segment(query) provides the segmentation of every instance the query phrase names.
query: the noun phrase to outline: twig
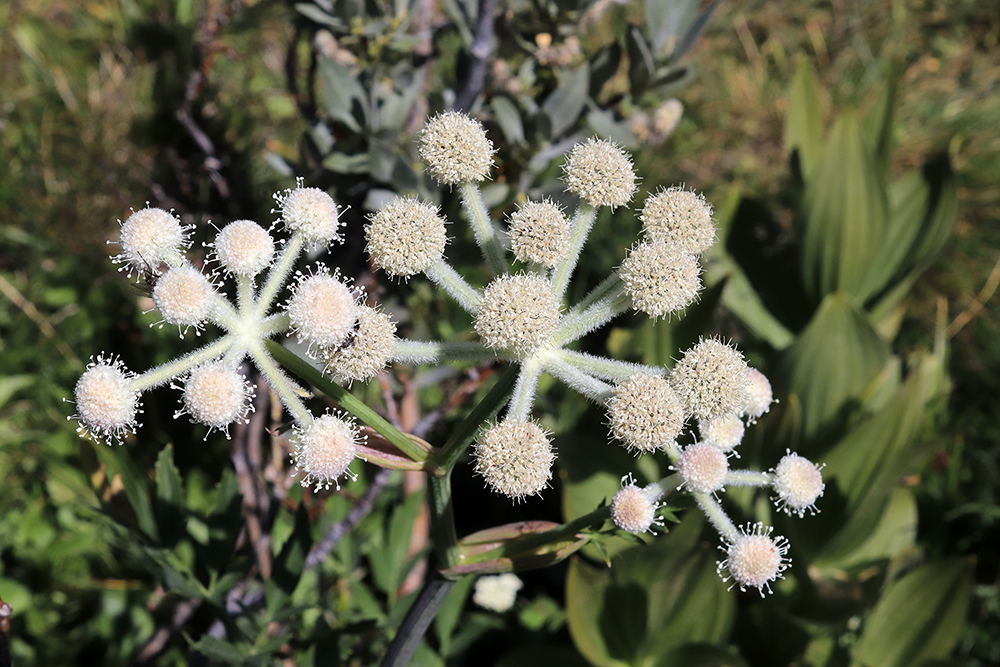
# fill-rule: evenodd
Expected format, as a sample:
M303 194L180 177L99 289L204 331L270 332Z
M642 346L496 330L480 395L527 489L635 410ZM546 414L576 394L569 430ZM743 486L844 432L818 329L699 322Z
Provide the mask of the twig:
M306 561L306 568L311 568L323 562L339 542L353 527L370 513L377 498L388 483L391 477L391 471L382 469L376 475L371 484L359 501L348 513L346 517L332 526L319 544L315 545L308 555Z
M947 338L951 339L978 315L985 306L986 302L991 298L1000 284L1000 259L999 257L983 288L973 301L963 312L959 314L947 328L946 333Z
M172 635L179 631L202 605L203 600L184 600L179 603L175 609L169 626L159 628L142 648L133 660L128 664L139 666L149 663L164 650Z
M494 35L494 24L497 12L498 0L479 0L478 21L474 38L471 48L472 61L466 82L455 103L455 109L459 111L468 111L484 88L487 65L487 61L493 49Z
M264 378L257 378L258 392L255 402L255 410L249 424L238 423L234 437L231 457L237 474L240 490L243 497L242 510L249 540L254 551L263 579L269 579L271 571L271 558L268 534L261 520L262 512L265 517L268 511L269 500L264 493L265 500L262 507L258 488L263 482L259 468L260 448L260 433L267 418L267 407L270 390ZM251 456L251 438L256 441L257 456Z

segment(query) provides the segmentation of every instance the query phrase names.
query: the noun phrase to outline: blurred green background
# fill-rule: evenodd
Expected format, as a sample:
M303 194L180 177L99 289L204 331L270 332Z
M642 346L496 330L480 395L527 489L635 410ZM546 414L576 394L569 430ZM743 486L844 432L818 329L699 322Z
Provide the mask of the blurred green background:
M630 550L612 538L605 546L618 559L608 571L593 550L563 566L527 575L516 611L503 616L478 610L466 600L471 582L457 586L417 658L420 664L773 665L910 665L926 660L983 666L1000 663L1000 311L994 294L1000 275L1000 8L978 1L729 2L706 14L707 2L501 2L502 26L479 101L472 108L501 148L489 203L506 212L521 195L555 192L562 142L597 132L627 143L646 192L678 182L701 191L717 208L722 244L706 265L709 288L685 319L666 325L625 317L586 347L661 364L701 333L732 337L773 381L781 403L748 436L744 462L767 469L791 445L827 462L833 480L818 517L777 524L792 541L792 574L767 601L730 593L714 573L716 539L691 514L656 543ZM282 482L280 455L259 472L263 489L282 488L263 512L274 560L273 577L245 543L247 490L240 486L237 444L176 419L170 389L147 396L140 434L116 450L78 439L66 401L90 354L119 353L130 368L144 369L190 348L171 331L149 328L148 299L107 261L116 222L149 200L196 225L196 250L216 225L244 217L270 223L271 194L302 176L350 206L351 237L329 260L360 280L374 281L360 252L362 217L393 189L423 193L456 219L456 197L432 191L414 167L412 139L423 114L462 99L480 3L291 2L187 0L18 0L0 5L0 447L0 597L15 609L9 639L14 664L375 664L414 593L406 578L423 555L409 549L421 495L369 467L341 493L318 499ZM892 202L936 203L950 182L957 201L953 232L921 262L905 265L870 295L800 286L798 241L839 225L830 211L815 212L819 191L855 193L832 178L810 178L805 139L788 138L788 118L804 104L814 112L813 146L824 146L839 117L886 118L885 99L894 99L889 132L858 132L882 186L911 174L931 185L885 196ZM560 450L560 482L543 498L513 508L486 494L469 475L455 487L470 500L458 513L460 533L522 518L569 519L590 510L630 468L653 478L658 464L603 452L602 415L555 387L538 407ZM415 281L376 289L413 334L448 337L468 328L453 305ZM603 214L583 262L577 296L619 262L639 228L632 211ZM387 390L425 416L463 386L461 373L441 376L404 369ZM382 488L371 509L319 568L295 560L363 500L371 487ZM672 97L684 104L677 127L656 137L655 114ZM763 497L733 493L731 502L745 519L760 516ZM469 408L457 401L425 436L433 442ZM829 333L843 322L864 322L855 345ZM653 57L641 71L641 50L630 26L639 26ZM354 390L382 409L383 387ZM414 14L425 11L427 38Z

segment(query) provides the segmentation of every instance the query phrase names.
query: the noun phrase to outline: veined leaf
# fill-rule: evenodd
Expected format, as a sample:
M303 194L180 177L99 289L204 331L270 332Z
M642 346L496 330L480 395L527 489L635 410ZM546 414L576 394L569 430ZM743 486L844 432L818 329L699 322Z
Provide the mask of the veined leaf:
M788 107L784 131L784 146L786 152L797 151L804 180L809 181L812 177L818 164L822 152L823 130L820 85L811 64L804 58L799 61L789 96Z

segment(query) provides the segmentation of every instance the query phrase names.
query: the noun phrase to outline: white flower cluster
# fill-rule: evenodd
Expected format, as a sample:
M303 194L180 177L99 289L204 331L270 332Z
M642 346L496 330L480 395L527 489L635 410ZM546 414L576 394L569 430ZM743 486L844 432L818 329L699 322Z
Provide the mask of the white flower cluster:
M320 263L306 273L294 273L295 263L306 246L323 247L341 241L339 207L325 191L300 186L275 195L280 210L280 225L289 235L278 252L271 231L250 220L233 221L217 233L209 260L218 267L208 272L193 265L185 256L190 232L172 213L151 207L135 212L120 226L119 253L112 259L130 273L155 276L152 297L164 324L178 325L182 337L191 327L199 334L208 323L220 328L221 336L199 349L139 375L128 371L119 359L97 356L77 383L75 394L79 430L107 443L120 442L137 428L141 394L176 379L183 396L176 416L187 414L194 421L228 433L229 425L248 418L255 390L239 370L243 361L248 358L266 379L294 419L293 459L302 474L302 484L327 489L347 473L361 439L354 421L330 414L314 417L299 398L302 393L269 355L264 341L291 332L341 381L364 380L376 374L392 355L395 326L387 316L363 303L363 294ZM235 299L226 298L222 285L227 276L235 281ZM274 305L282 289L292 278L291 295L285 304Z

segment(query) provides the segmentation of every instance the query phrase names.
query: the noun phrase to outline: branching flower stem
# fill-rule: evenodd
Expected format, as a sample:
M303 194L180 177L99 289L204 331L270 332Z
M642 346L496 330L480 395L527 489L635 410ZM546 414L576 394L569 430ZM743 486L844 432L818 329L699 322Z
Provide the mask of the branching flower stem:
M460 185L462 202L475 236L477 243L480 247L489 268L495 276L509 272L509 267L505 258L499 230L492 221L487 211L477 184L470 181Z

